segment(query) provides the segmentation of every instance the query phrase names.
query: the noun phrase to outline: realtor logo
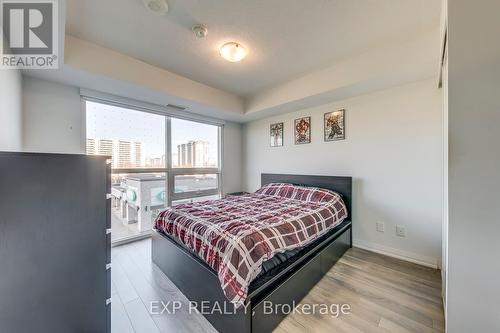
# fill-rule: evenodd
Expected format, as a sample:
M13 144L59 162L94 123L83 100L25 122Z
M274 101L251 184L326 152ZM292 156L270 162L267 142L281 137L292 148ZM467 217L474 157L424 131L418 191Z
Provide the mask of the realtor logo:
M0 0L0 16L2 20L1 26L3 33L0 33L1 43L1 61L0 68L5 69L11 68L32 69L51 69L58 68L58 59L57 55L58 45L58 33L57 0L46 0L42 1L36 0L29 1L17 0Z

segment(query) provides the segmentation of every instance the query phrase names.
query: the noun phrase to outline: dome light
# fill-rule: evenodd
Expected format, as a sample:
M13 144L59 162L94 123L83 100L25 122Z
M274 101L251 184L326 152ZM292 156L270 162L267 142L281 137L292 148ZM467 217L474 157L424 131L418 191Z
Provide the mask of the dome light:
M220 48L220 55L225 59L228 61L233 62L238 62L245 58L247 54L247 50L240 44L235 42L229 42L225 44Z

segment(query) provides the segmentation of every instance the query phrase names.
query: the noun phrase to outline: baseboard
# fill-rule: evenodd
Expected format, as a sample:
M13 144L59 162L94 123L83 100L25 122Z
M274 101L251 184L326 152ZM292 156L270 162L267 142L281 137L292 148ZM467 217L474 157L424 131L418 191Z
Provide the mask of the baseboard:
M418 254L405 251L373 243L358 239L353 239L353 246L366 250L374 252L392 257L424 266L436 269L438 269L438 259L436 258L429 257Z

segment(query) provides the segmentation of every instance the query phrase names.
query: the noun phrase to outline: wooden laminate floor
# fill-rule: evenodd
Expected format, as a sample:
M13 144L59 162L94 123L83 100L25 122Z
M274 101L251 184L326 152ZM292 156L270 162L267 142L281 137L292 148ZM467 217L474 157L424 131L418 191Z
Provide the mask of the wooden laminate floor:
M298 313L290 314L277 328L275 332L418 332L444 332L444 323L441 296L441 280L439 271L384 256L356 248L352 248L343 257L300 303L305 304L349 304L350 308L349 314L335 317L329 314L316 313L307 315ZM152 240L148 239L112 248L112 332L117 333L135 332L139 333L166 332L217 332L202 315L188 313L188 300L175 286L151 261L150 250ZM184 306L173 315L165 312L161 314L151 314L151 307L159 302L177 301ZM152 311L156 313L161 310L161 306ZM171 304L167 309L172 310Z

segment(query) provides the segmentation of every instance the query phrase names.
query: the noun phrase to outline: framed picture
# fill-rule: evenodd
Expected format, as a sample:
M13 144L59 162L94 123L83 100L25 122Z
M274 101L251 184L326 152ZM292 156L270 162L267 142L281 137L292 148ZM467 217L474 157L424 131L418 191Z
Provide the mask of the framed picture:
M301 117L303 118L296 119L294 122L294 130L295 144L303 144L310 143L311 141L311 117Z
M324 114L324 141L334 141L341 140L345 139L345 109L340 109L340 110L327 113Z
M283 142L284 124L283 122L279 123L275 123L270 125L270 146L272 147L276 147L283 146Z

